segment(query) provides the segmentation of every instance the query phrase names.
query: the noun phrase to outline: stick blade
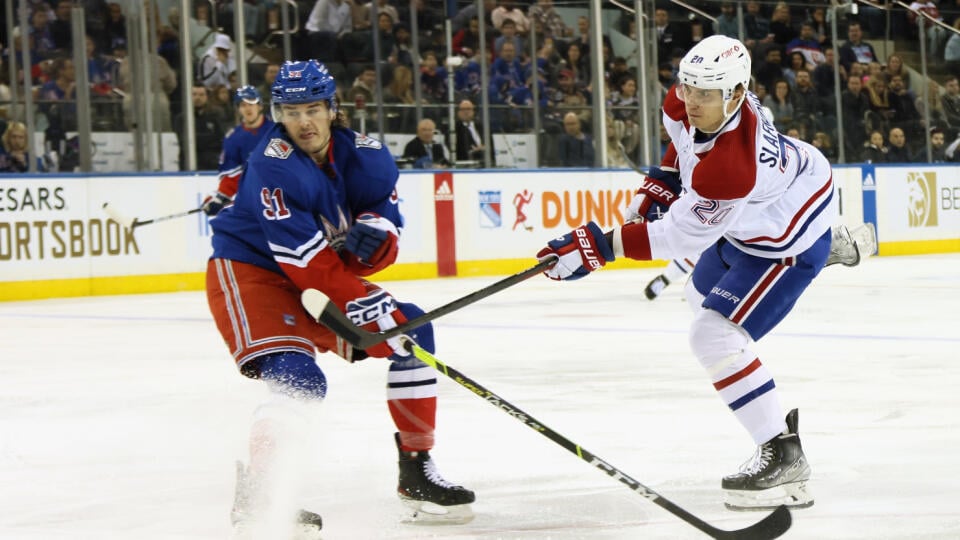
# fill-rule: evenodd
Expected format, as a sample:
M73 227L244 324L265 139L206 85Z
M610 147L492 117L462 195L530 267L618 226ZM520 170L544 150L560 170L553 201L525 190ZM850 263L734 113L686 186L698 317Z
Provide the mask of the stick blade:
M377 335L362 329L353 324L329 298L318 289L305 289L301 294L301 303L314 320L322 324L356 348L364 350L382 341Z
M136 220L125 215L108 202L104 202L102 206L103 211L114 221L128 229L132 229Z
M765 540L778 538L784 534L792 525L792 517L790 511L785 505L781 505L759 522L745 528L733 531L724 531L719 529L714 533L710 535L714 538L729 540Z

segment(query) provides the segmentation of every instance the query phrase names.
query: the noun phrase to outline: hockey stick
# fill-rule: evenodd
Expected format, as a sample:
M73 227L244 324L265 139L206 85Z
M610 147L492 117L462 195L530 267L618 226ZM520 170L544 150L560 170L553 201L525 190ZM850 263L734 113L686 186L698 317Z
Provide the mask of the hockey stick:
M491 404L562 447L609 476L614 478L642 496L713 538L747 540L774 539L785 533L792 525L792 517L787 507L782 505L760 521L743 529L728 531L716 528L690 513L612 465L556 432L472 379L442 362L408 338L403 338L404 347L417 358ZM333 318L337 321L336 327L327 325L338 334L337 328L354 326L350 320L324 295L313 288L303 292L302 302L307 311L316 319L325 324ZM350 338L346 335L341 335L345 340Z
M108 202L102 204L102 208L109 217L124 227L132 230L140 226L169 220L188 216L202 211L202 208L195 208L191 210L145 220L141 220L135 217L129 217L120 212Z
M311 305L325 304L316 312L315 318L353 346L359 349L366 349L394 337L399 336L447 314L460 309L528 279L548 269L556 263L558 257L552 256L523 271L517 273L399 325L391 329L374 333L365 330L355 325L343 315L335 305L326 301L326 296L314 289L308 289L302 292L303 302L306 306L309 298Z

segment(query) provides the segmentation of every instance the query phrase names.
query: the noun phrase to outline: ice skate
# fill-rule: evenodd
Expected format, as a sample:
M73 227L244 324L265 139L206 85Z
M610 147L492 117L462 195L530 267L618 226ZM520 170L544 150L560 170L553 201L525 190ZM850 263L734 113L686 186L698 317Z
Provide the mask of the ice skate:
M649 282L644 291L645 295L648 300L655 300L670 283L668 279L665 275L661 274Z
M256 490L244 464L238 460L237 465L237 480L234 504L231 513L231 522L233 529L232 540L254 540L279 538L277 528L264 515L266 505ZM300 509L295 517L295 521L284 527L289 533L288 537L292 540L320 540L320 531L322 527L322 519L319 514Z
M847 227L842 224L833 229L829 255L825 266L839 263L849 267L858 265L861 259L861 255L859 246L853 239Z
M400 440L398 432L395 437L399 457L399 469L398 496L413 512L404 521L421 524L462 524L471 521L474 517L470 505L475 499L475 493L461 486L452 484L439 475L435 464L428 451L410 452L403 451L400 447Z
M731 510L763 510L772 509L782 504L794 508L803 508L811 506L814 501L807 488L811 470L803 452L798 432L798 411L794 408L786 415L787 431L759 446L754 457L743 465L738 473L723 478L722 485L726 498L725 505Z

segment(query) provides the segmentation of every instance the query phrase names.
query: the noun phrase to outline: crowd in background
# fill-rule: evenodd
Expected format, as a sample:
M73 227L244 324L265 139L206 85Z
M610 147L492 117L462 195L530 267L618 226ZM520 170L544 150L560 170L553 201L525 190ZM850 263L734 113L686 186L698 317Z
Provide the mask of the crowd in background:
M647 131L641 123L640 81L628 51L615 52L611 35L603 34L601 51L592 51L587 5L583 1L564 3L547 0L484 0L481 14L475 1L431 0L407 0L300 0L291 16L298 30L291 38L294 58L318 58L337 79L339 96L355 130L410 135L401 158L416 167L445 167L481 163L494 134L537 133L541 166L593 166L596 151L593 116L596 96L591 64L600 57L606 108L607 166L622 167L635 160ZM861 4L857 13L846 11L839 23L838 71L834 69L830 14L825 3L763 3L752 0L743 3L743 36L734 2L696 1L688 3L716 18L714 22L673 3L657 4L647 31L657 34L656 73L663 93L673 84L680 58L693 44L715 33L741 38L753 54L754 90L782 132L812 143L834 161L842 143L846 162L926 162L929 135L932 162L960 160L957 141L960 134L960 35L933 24L919 25L909 10L880 11ZM129 6L99 0L23 1L29 10L28 59L38 130L45 135L39 163L47 169L74 170L76 162L76 72L71 49L70 8L83 7L86 26L85 46L94 131L128 131L137 127L128 50ZM182 86L190 86L198 170L216 170L220 143L237 118L230 97L238 86L234 1L196 1L190 14L191 35L206 44L193 55L193 81L182 81L178 2L144 2L156 20L156 49L150 56L153 129L176 132L184 142ZM10 85L24 86L20 25L8 37L5 23L0 30L0 134L0 172L26 170L22 100L10 104ZM249 65L249 83L258 88L269 111L269 88L280 66L281 18L277 1L243 2L244 34L238 37L258 55ZM960 0L916 1L910 7L960 29ZM610 32L636 39L635 16L620 9ZM919 40L924 39L931 76L924 80L917 65ZM880 56L871 44L890 35L899 50ZM459 60L449 64L444 22L449 18L452 26L452 52ZM452 127L447 112L452 102L458 111ZM11 84L8 65L14 63L18 79ZM489 108L481 115L482 92L486 91ZM485 89L481 71L487 65Z

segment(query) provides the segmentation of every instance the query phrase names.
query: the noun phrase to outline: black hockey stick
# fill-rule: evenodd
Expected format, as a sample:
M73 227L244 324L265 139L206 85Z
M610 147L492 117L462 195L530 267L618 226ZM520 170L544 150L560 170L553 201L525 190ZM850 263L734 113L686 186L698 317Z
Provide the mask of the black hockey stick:
M581 459L624 484L632 490L713 538L723 539L756 540L777 538L786 532L792 524L792 517L787 507L782 505L760 521L745 528L733 531L718 529L690 513L612 465L556 432L472 379L444 363L406 337L403 342L405 348L417 358L483 399L569 451ZM312 289L304 292L302 299L303 305L312 316L339 334L338 328L354 326L350 320L319 291ZM337 320L335 327L326 323L333 319ZM350 338L346 335L341 335L345 340Z
M417 317L389 330L377 332L369 332L351 323L334 304L330 303L318 311L315 318L353 346L359 349L366 349L394 337L401 335L443 316L524 281L548 269L556 263L557 257L551 256L531 267ZM305 306L310 297L312 305L319 305L321 301L326 305L326 296L313 288L303 291L302 298ZM323 300L313 300L314 296Z
M140 226L188 216L202 211L202 207L191 209L191 210L144 220L134 217L127 216L120 212L108 202L102 204L102 208L109 217L124 227L132 230Z

